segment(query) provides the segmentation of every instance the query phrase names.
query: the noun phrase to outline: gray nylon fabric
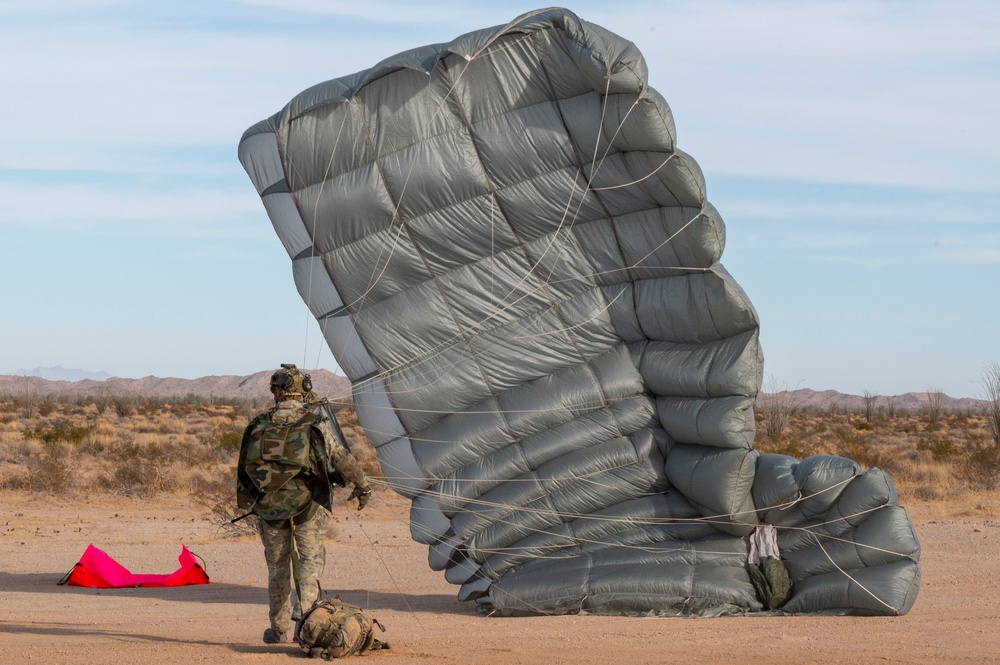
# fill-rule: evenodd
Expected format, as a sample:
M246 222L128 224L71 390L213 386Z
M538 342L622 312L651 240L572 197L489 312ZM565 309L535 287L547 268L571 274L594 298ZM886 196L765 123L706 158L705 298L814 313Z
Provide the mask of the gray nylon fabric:
M646 63L633 44L562 9L547 9L437 45L400 53L363 72L322 83L299 94L282 111L245 131L238 153L292 262L294 282L353 387L355 408L392 487L411 500L411 535L429 548L428 564L460 588L458 595L504 614L566 613L716 615L763 610L746 571L748 536L759 522L776 524L795 588L785 611L900 614L910 610L919 584L919 545L888 477L837 457L799 460L755 452L753 404L763 377L758 317L746 294L721 264L726 227L707 195L698 163L677 148L672 114L663 98L647 84Z

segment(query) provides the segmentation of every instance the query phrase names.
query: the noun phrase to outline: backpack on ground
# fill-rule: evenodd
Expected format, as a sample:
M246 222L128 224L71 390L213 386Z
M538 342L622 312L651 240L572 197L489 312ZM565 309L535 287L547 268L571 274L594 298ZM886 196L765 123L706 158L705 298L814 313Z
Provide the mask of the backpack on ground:
M377 625L382 632L386 629L374 618L369 616L359 607L345 602L336 597L331 599L320 599L296 623L294 639L310 657L321 657L327 660L365 653L370 650L388 649L390 645L375 638L373 629Z

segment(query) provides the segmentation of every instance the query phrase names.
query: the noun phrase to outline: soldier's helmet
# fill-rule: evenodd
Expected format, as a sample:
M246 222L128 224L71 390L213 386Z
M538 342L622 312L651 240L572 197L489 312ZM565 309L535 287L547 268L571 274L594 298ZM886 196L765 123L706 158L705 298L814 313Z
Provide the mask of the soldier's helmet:
M293 364L287 363L281 365L281 368L273 373L270 379L270 391L274 394L277 390L281 390L286 396L297 396L301 397L312 391L312 384L310 375L302 372Z

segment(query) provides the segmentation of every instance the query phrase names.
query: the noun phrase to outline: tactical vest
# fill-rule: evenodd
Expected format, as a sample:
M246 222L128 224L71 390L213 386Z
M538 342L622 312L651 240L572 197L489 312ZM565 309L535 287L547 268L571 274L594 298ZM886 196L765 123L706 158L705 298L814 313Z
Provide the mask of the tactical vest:
M327 483L323 467L316 462L324 458L323 449L314 450L316 443L312 430L317 417L308 411L298 420L285 424L276 424L271 421L270 413L257 418L248 426L242 443L237 482L237 499L241 509L251 510L265 520L279 520L291 518L301 513L319 493L322 504L322 491Z

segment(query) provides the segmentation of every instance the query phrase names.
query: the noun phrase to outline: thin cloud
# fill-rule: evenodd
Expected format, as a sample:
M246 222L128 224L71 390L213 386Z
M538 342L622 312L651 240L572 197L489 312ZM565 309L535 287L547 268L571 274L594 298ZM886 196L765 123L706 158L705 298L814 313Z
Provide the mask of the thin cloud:
M490 21L490 15L497 16L494 20L503 23L515 17L510 11L518 13L534 8L519 10L509 8L519 3L491 3L486 7L463 2L412 3L377 0L354 1L328 0L241 0L244 4L274 9L280 11L355 18L376 23L466 26ZM490 27L484 24L479 27Z
M272 232L265 224L246 225L246 220L259 218L261 214L259 200L254 201L253 192L219 191L186 187L167 192L140 187L116 188L61 184L49 185L0 183L0 228L7 226L58 229L76 232L122 232L131 235L151 235L181 237L225 237L233 234L267 236Z

